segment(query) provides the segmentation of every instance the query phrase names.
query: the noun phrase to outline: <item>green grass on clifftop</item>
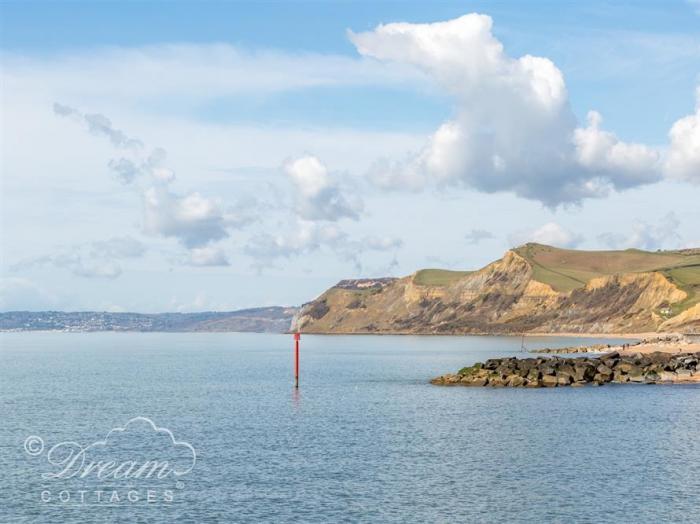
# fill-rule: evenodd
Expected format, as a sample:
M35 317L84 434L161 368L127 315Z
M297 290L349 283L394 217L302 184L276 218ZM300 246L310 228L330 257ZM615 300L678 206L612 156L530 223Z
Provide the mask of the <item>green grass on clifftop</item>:
M692 306L700 302L700 264L694 265L679 267L666 270L663 272L668 279L688 294L688 297L684 300L671 306L673 315L677 314Z
M700 255L697 250L683 251L665 251L649 252L636 249L630 249L622 251L584 251L561 249L540 244L530 243L513 250L530 262L533 268L533 279L551 286L557 291L566 292L582 287L591 279L621 273L631 273L659 271L675 284L689 294L688 298L674 307L677 313L700 301Z
M418 271L413 279L413 283L417 285L438 286L443 286L448 285L473 272L471 271L456 271L437 269L424 269Z

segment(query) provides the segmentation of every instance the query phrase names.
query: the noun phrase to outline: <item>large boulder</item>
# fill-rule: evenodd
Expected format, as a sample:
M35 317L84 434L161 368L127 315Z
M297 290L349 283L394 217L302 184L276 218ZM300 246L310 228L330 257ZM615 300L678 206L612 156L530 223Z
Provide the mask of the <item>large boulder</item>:
M644 371L641 367L636 366L632 366L627 373L628 376L630 381L637 382L641 381L641 377L643 377Z
M629 381L629 376L626 374L616 369L613 374L613 381L620 383L624 383Z
M612 379L612 374L606 374L596 373L593 378L593 382L600 384L603 384L611 381Z
M616 367L616 369L623 373L629 373L632 369L636 367L634 363L627 361L623 361L619 363L618 363Z
M584 362L577 365L574 370L574 377L576 381L581 382L586 382L591 381L596 371L594 366L588 363Z
M508 384L508 385L512 387L521 387L525 384L526 380L522 376L518 375L514 375L510 377Z
M542 386L547 387L556 387L558 383L558 379L555 375L551 374L547 374L543 375L541 380Z
M608 375L612 374L612 369L606 365L604 364L600 364L596 369L597 372L604 375Z
M492 387L504 387L506 384L502 377L499 375L495 375L489 377L488 385Z
M541 374L538 368L532 367L528 372L527 377L528 381L535 381L535 382L540 378Z
M566 386L570 385L573 380L572 375L568 373L564 372L558 372L556 376L557 380L557 384L560 386Z
M652 384L656 383L660 381L660 378L658 374L654 372L647 372L644 376L644 382L648 384Z

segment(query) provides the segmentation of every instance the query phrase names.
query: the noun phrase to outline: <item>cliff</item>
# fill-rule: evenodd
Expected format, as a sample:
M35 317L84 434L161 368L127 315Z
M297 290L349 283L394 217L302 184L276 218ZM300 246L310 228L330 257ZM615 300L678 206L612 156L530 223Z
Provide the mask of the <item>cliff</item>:
M343 281L303 307L295 318L292 328L309 333L403 333L426 334L510 333L540 332L625 333L660 331L700 331L700 250L646 252L638 250L612 251L586 251L564 250L538 244L527 244L508 251L502 258L476 271L422 270L404 278Z

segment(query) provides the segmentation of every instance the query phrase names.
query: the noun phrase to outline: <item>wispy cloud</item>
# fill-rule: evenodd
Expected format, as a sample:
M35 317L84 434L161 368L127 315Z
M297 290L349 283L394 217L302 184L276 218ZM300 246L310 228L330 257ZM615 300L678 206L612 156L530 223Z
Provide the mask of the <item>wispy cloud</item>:
M92 134L106 138L123 153L128 150L127 157L113 158L108 161L108 167L116 173L121 181L127 184L139 182L143 208L142 229L145 234L175 238L187 249L200 248L228 237L230 228L242 225L241 215L235 212L241 209L232 204L232 214L228 215L226 206L219 199L206 197L196 191L184 194L177 193L170 188L175 179L175 173L165 165L167 154L163 148L147 148L142 141L128 136L113 126L110 119L100 114L85 114L66 105L54 103L54 111L57 115L70 118L84 125ZM191 259L201 261L201 253Z
M644 221L637 221L631 232L627 233L615 232L609 232L598 235L598 241L608 248L617 249L636 248L648 250L654 250L664 248L676 248L683 245L682 239L679 232L680 221L674 212L670 212L655 222L651 223Z
M223 44L173 44L136 47L108 47L68 53L56 53L48 57L20 55L4 51L1 56L5 69L13 73L6 78L12 88L17 80L38 87L49 84L55 96L70 100L76 94L90 98L103 96L106 88L123 99L153 99L164 96L185 99L215 98L244 93L261 94L315 87L382 85L405 86L408 82L426 86L425 77L408 67L397 65L388 68L372 60L316 53L289 53L270 51L251 51ZM79 72L80 82L76 83L76 72Z
M486 240L494 238L494 235L489 231L481 229L473 229L465 234L465 239L468 244L475 245L479 243L483 240Z
M112 279L122 275L121 260L141 258L146 252L146 247L141 241L128 237L119 237L71 246L60 249L56 252L23 260L12 266L11 270L18 271L34 267L51 266L55 268L67 270L77 276L88 278L103 278Z

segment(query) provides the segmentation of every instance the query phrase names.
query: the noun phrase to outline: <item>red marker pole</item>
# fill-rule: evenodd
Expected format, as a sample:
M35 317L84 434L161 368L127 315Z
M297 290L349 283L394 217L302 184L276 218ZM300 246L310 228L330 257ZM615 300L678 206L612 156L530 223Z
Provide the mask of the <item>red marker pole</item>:
M299 355L300 335L299 331L294 333L295 349L295 388L299 388Z

